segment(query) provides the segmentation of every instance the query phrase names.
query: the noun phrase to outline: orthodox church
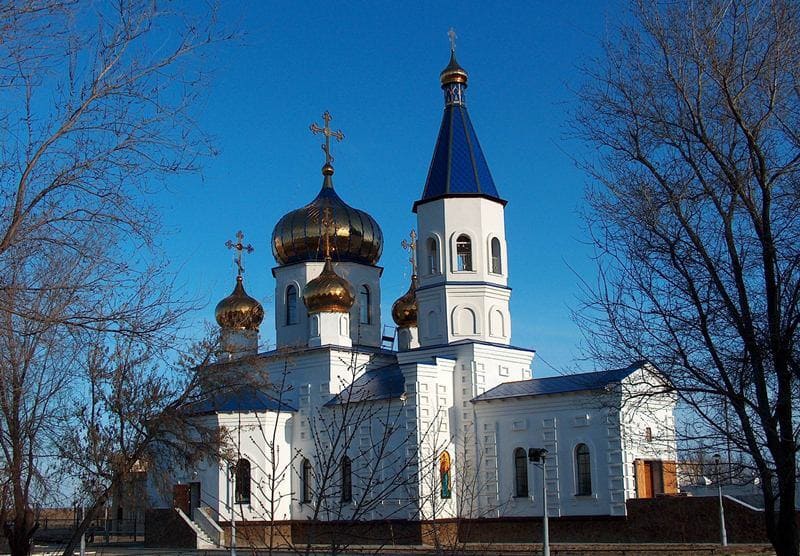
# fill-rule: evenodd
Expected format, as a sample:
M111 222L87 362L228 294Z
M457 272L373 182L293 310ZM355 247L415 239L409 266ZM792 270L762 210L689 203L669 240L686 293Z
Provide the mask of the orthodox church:
M385 244L380 225L366 212L346 204L346 190L335 189L330 138L342 140L325 112L323 128L312 124L311 131L323 135L325 156L321 188L313 201L278 218L272 236L276 347L259 353L259 330L265 313L260 303L246 293L240 268L233 293L218 304L215 317L221 329L222 351L212 373L248 376L247 385L216 392L193 407L199 417L227 432L235 454L229 465L215 461L174 476L174 503L181 515L213 539L220 523L252 526L310 520L335 521L475 519L543 515L545 505L550 516L625 515L627 499L677 491L675 471L674 399L666 395L644 396L662 383L657 371L642 361L621 369L545 378L531 377L532 349L512 345L511 287L504 214L507 202L498 191L467 111L466 94L468 75L451 50L449 63L440 74L445 110L420 198L412 206L418 229L403 244L411 253L412 274L408 291L391 306L395 332L381 324L381 255ZM247 249L240 234L230 246L240 253Z

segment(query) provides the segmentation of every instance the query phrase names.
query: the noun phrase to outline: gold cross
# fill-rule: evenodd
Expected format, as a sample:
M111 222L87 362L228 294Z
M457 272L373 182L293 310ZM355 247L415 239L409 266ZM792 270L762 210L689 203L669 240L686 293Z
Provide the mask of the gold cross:
M241 276L244 271L242 260L243 252L252 253L254 249L251 244L243 245L244 234L241 230L236 232L236 242L229 240L224 245L229 249L235 250L234 260L237 266L238 271L237 275Z
M333 224L332 215L330 207L325 207L323 210L323 215L322 224L325 230L324 232L325 242L325 255L326 259L330 258L330 229Z
M334 136L340 143L344 138L344 133L340 130L334 131L330 128L329 124L332 118L329 112L327 110L322 116L325 123L323 127L319 127L316 123L312 123L309 128L314 135L322 133L325 137L325 143L321 146L326 155L326 165L331 165L334 159L330 153L330 138Z
M416 254L417 242L416 240L417 236L415 231L416 230L412 229L409 234L411 241L409 242L404 239L401 243L401 247L405 250L410 251L410 256L409 261L411 262L413 275L417 275Z
M451 53L455 53L456 47L456 40L457 36L453 28L451 27L447 33L450 41L450 45Z

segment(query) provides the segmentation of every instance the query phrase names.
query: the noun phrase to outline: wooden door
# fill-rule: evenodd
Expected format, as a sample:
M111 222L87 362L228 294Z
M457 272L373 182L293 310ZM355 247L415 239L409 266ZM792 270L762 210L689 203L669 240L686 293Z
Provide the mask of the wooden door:
M186 484L177 484L173 486L173 507L181 509L185 514L190 515L190 487Z

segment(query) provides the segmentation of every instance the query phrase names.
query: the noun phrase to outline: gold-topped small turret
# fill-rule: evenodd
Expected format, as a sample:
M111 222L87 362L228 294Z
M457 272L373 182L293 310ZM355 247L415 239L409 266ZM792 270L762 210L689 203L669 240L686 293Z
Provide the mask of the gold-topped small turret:
M330 228L333 223L330 209L326 207L323 211L323 218L322 222L324 230L325 254L325 262L321 274L307 283L303 293L303 300L310 314L329 312L348 313L355 301L355 297L352 287L348 281L337 274L333 268L330 252Z
M239 230L236 235L236 242L228 240L225 246L235 251L234 260L237 266L237 274L236 283L232 293L217 304L215 311L215 318L220 327L231 330L248 330L257 331L264 317L264 308L258 301L247 294L244 288L242 275L244 271L242 256L244 252L250 253L254 250L251 244L243 244L244 234Z
M409 288L405 294L396 300L392 306L392 315L393 319L399 328L417 327L418 323L418 312L416 296L416 290L418 286L417 278L416 255L416 232L412 229L409 235L410 241L403 240L400 245L411 253L409 259L412 270L411 283Z

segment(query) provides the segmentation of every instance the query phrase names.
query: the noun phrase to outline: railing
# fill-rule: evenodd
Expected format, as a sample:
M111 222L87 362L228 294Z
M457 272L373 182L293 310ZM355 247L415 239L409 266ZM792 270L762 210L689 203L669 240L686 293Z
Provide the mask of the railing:
M137 542L144 539L144 520L139 517L128 519L105 519L101 517L92 521L86 531L86 539L88 543L129 542ZM40 517L39 522L39 528L36 534L38 540L54 542L62 542L70 537L78 526L78 521L74 519Z

